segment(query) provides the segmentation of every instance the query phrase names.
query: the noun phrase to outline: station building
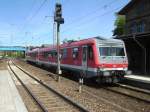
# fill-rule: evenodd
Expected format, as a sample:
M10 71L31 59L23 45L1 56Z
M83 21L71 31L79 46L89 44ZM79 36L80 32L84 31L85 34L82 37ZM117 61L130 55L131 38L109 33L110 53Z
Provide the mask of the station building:
M126 48L129 62L129 69L135 74L139 74L146 75L150 76L150 0L131 0L127 5L118 12L119 15L125 15L126 18L125 33L124 35L117 37L116 38L122 39L125 43Z

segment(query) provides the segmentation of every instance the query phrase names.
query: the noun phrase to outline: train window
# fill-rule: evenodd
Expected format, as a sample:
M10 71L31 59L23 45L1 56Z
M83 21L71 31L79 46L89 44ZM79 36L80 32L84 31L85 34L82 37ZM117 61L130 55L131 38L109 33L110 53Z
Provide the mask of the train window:
M83 49L83 61L86 61L87 58L86 51L87 48L85 46Z
M56 58L57 56L57 52L55 51L51 51L49 54L49 56L53 57L51 58Z
M108 47L100 47L99 49L101 57L102 56L110 56L110 48Z
M103 56L125 56L124 49L125 48L119 47L121 48L117 47L101 47L99 48L100 52L100 55Z
M52 53L51 51L48 55L48 57L52 57Z
M31 57L34 57L35 58L37 54L38 53L34 52L32 54L31 52Z
M67 49L63 49L62 52L62 56L63 60L65 58L67 58Z
M57 57L57 52L55 50L53 53L53 57Z
M116 48L116 55L119 56L125 56L124 48Z
M93 51L92 46L88 46L88 58L91 60L93 60Z
M47 58L48 57L50 52L48 51L47 51L43 53L43 57Z
M53 58L54 56L53 55L53 51L50 51L50 52L49 56Z
M75 59L78 58L79 48L75 47L77 48L73 48L72 52L72 56L74 60Z
M52 58L54 58L53 51L50 52Z
M45 59L45 52L43 52L43 56Z

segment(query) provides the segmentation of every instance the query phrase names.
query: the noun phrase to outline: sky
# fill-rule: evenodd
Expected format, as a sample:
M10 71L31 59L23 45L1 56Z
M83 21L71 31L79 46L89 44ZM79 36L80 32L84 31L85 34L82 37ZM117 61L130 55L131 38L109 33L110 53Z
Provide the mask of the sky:
M62 15L65 21L65 23L60 26L60 38L62 42L65 39L83 39L97 36L101 36L105 38L111 38L113 33L111 32L114 28L114 22L116 18L115 14L129 2L131 0L0 0L0 46L27 46L31 45L34 46L38 46L44 44L52 44L56 42L57 41L53 39L54 35L53 24L53 16L56 2L60 2L62 5L62 11L63 15Z

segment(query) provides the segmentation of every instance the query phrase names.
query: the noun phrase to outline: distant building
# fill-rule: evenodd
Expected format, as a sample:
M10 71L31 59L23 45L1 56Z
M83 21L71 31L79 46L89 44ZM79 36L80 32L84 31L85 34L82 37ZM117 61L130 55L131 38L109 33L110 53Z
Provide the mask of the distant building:
M0 46L0 58L5 57L25 57L25 54L26 48L21 46Z
M126 34L116 38L122 39L125 43L127 51L129 62L129 69L138 74L138 73L143 74L149 74L150 76L150 0L131 0L125 7L118 12L118 14L127 16L126 17L125 33Z

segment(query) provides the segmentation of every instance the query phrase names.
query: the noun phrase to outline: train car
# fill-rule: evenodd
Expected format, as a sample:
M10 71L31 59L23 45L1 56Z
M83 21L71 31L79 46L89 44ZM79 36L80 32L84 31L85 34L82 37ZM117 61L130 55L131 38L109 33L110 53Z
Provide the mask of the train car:
M128 62L124 43L120 40L112 39L104 39L100 37L93 37L95 38L91 38L73 42L63 44L60 46L61 58L61 67L62 69L75 72L76 74L80 74L82 77L87 78L95 78L101 82L117 82L124 77L125 74L128 69ZM35 62L41 65L45 65L49 67L52 66L56 67L57 65L57 54L56 47L50 47L46 48L42 48L33 50L34 51L27 52L27 61L30 61Z
M36 48L32 50L26 52L26 61L33 62L33 63L37 63L38 61L38 52L39 48Z

